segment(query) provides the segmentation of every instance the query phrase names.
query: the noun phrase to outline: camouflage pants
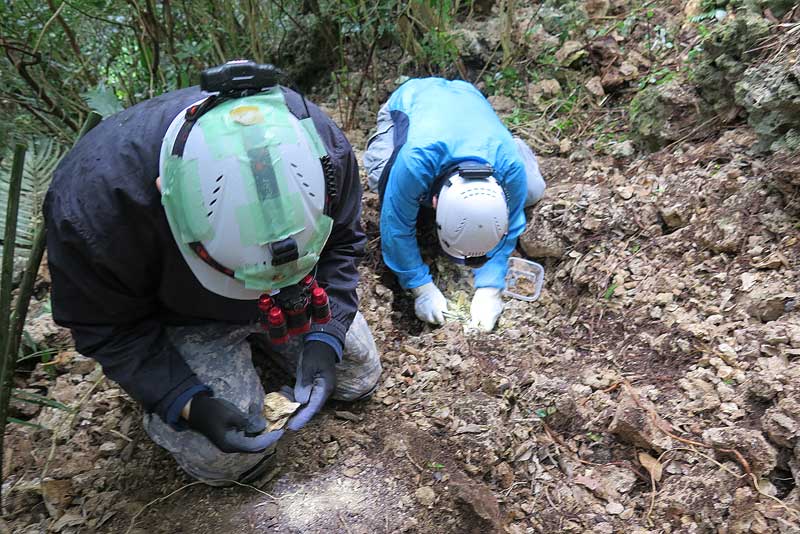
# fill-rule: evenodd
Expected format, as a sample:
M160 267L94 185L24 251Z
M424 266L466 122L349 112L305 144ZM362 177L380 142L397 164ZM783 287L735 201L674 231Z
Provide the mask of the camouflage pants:
M262 411L265 393L261 381L252 363L251 343L264 349L272 361L293 377L304 345L300 337L293 338L285 346L274 346L257 326L234 326L222 323L207 325L166 328L171 341L200 380L211 388L218 397L228 400L245 412ZM155 414L144 414L143 426L153 441L171 453L183 470L193 477L213 485L222 485L224 481L237 480L253 468L273 451L266 451L260 454L224 453L218 449L204 436L191 430L175 431ZM364 317L358 312L346 337L342 363L337 364L337 385L332 398L347 401L354 400L369 394L375 389L382 369L376 345Z

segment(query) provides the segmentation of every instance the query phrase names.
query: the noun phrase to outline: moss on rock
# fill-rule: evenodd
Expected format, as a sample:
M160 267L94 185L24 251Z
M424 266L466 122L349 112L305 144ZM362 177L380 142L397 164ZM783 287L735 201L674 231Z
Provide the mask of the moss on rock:
M735 105L733 87L742 77L749 64L751 50L756 47L757 43L769 33L769 23L761 17L749 14L743 14L718 25L703 42L704 53L697 68L691 72L690 79L697 84L699 94L706 105L706 110L715 113L726 113Z
M758 15L762 14L764 10L768 9L777 17L781 17L796 4L796 0L702 0L700 7L702 11L710 11L716 9L727 9L733 11L743 7Z
M766 63L750 67L735 87L736 103L744 108L748 114L748 122L754 129L759 138L756 149L791 152L800 149L800 63L788 60L777 64Z
M796 0L744 0L744 5L751 10L760 14L765 10L768 9L777 17L781 17L787 12L796 4Z
M574 0L545 0L539 9L538 14L538 18L546 31L556 35L560 34L564 35L577 28L582 27L588 22L589 17L584 5L584 1Z
M649 150L656 150L670 143L683 138L691 133L697 121L699 99L691 86L678 80L673 80L664 84L647 87L634 97L629 108L630 113L631 135L637 144Z

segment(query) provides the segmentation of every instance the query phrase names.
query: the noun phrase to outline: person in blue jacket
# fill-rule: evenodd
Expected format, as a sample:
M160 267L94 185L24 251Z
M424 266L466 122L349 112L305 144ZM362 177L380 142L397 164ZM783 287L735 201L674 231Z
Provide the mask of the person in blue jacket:
M509 132L484 96L472 85L463 81L449 81L438 77L408 80L394 92L378 113L376 133L370 138L364 158L370 189L379 191L381 202L380 226L383 260L397 276L401 286L411 291L415 298L415 313L420 320L442 325L447 307L446 299L433 281L427 265L422 260L416 237L416 224L421 207L434 208L438 239L443 253L452 260L474 268L475 293L471 305L471 325L485 331L492 331L503 308L501 294L504 287L508 260L526 224L524 209L542 198L545 186L535 157L529 147Z

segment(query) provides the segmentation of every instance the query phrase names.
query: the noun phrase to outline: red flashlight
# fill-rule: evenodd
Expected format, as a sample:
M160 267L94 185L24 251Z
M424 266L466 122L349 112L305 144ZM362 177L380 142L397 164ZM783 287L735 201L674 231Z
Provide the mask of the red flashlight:
M323 288L318 286L312 290L311 296L312 310L312 316L315 323L320 324L324 324L330 321L331 318L329 302L327 294Z

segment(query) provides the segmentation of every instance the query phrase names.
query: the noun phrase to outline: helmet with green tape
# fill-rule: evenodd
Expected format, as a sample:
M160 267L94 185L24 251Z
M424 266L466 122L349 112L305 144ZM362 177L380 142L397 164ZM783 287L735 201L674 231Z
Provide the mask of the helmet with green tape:
M331 231L332 219L325 214L331 168L325 149L311 118L299 119L288 109L281 87L273 86L265 90L241 93L247 96L214 95L187 108L172 121L162 142L160 158L162 201L172 233L188 266L206 289L232 299L257 299L259 295L297 283L314 268Z

